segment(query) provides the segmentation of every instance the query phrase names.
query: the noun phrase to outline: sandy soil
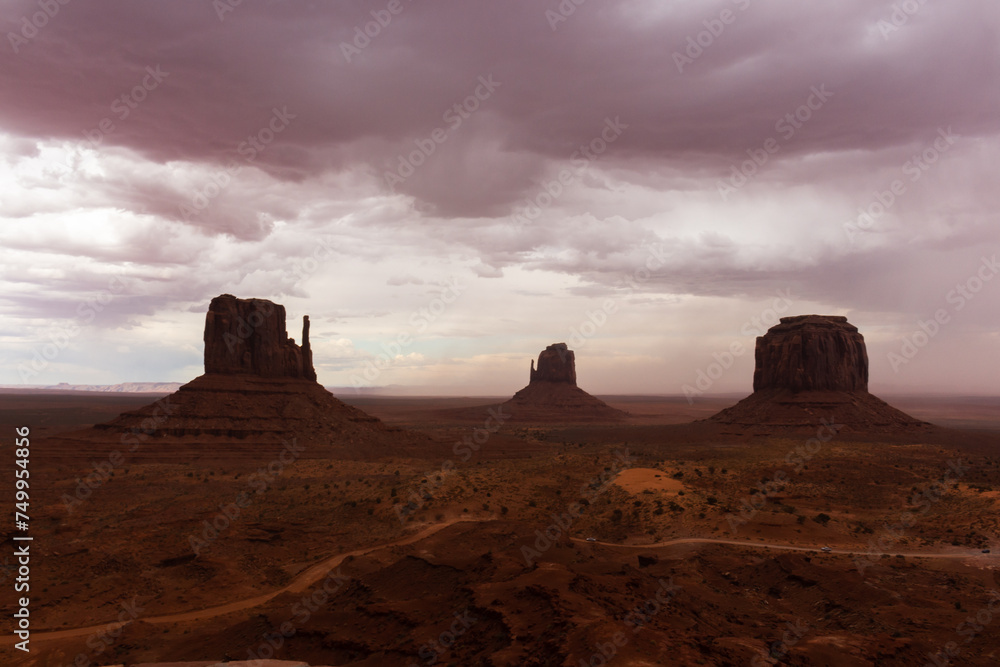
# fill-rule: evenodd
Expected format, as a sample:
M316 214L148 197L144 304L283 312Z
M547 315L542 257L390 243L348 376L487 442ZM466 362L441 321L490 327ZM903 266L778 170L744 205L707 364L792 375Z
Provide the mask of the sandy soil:
M580 664L623 633L613 664L746 664L780 640L789 623L807 626L782 658L785 664L876 665L921 664L952 641L960 642L962 665L996 664L1000 651L992 593L1000 582L1000 439L982 405L940 404L936 413L969 417L979 429L896 436L852 434L822 442L814 452L806 434L743 434L682 423L721 406L673 399L601 397L632 415L625 424L506 424L488 434L479 421L447 421L442 410L488 404L480 399L367 399L363 409L395 426L418 429L442 445L427 455L344 461L317 453L289 463L197 556L190 546L235 498L255 486L278 452L235 441L176 448L151 446L129 453L77 504L79 485L116 445L71 452L39 440L32 447L33 512L32 619L38 641L28 660L0 644L2 664L67 665L82 654L81 664L246 659L272 639L274 657L327 665L397 665L424 664L501 665ZM79 427L89 416L136 408L133 396L0 397L3 427L34 419ZM432 647L463 613L477 620L440 654ZM634 615L664 590L662 581L679 588L655 614ZM993 617L969 638L967 620L988 613ZM956 459L963 467L959 480L945 475ZM120 615L129 608L142 610L118 628ZM453 447L481 435L477 450ZM0 474L10 480L11 462L3 460Z

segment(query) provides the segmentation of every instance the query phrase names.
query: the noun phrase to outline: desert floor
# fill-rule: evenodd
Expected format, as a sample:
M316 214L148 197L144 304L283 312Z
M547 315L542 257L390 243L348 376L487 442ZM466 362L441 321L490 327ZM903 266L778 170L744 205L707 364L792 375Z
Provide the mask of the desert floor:
M692 422L736 402L737 396L688 403L683 398L600 397L632 415L624 424L524 423L512 419L488 429L490 408L505 399L340 397L394 426L423 431L442 444L431 457L347 461L330 459L315 447L272 475L281 450L248 442L228 443L222 454L203 444L170 448L154 440L107 466L113 446L75 451L49 443L51 435L88 426L150 402L154 396L65 393L0 394L0 427L12 452L15 425L32 427L31 654L14 652L11 615L5 614L0 651L2 664L70 665L276 657L324 665L503 665L656 664L923 665L935 655L961 665L998 664L1000 650L1000 399L883 397L901 409L946 428L876 437L855 431L751 434ZM6 528L0 575L5 590L13 589L13 529ZM13 479L13 453L0 462L0 475Z

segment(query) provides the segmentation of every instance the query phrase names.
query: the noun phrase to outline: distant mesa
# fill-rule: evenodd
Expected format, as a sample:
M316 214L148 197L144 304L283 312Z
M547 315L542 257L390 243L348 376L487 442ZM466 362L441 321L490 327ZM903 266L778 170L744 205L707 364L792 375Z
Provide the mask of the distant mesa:
M578 387L574 352L564 343L558 343L547 346L539 355L537 367L532 360L528 384L503 405L515 421L615 421L627 417L628 413L615 409Z
M922 422L894 408L868 392L868 359L864 339L860 332L842 316L803 315L781 318L780 322L756 340L753 394L708 419L713 422L745 426L783 426L787 427L820 426L822 418L855 430L876 430L928 426Z
M576 386L575 353L569 349L565 343L556 343L549 346L539 354L537 370L532 359L529 379L529 383L542 382L563 382Z
M417 454L431 442L424 436L385 426L380 420L338 400L317 382L309 339L309 318L304 316L301 347L287 335L285 307L264 299L240 299L226 293L211 300L206 317L204 336L205 374L180 387L175 393L139 410L126 413L87 432L95 438L114 434L141 441L216 445L222 448L233 441L257 444L282 442L295 438L302 445L315 445L312 454L345 458L371 458L383 455Z

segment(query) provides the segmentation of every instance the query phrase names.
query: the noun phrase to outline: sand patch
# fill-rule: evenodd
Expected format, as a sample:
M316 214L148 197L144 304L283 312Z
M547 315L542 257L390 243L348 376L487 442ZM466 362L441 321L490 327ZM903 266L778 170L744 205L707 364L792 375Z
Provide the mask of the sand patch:
M686 488L681 481L671 477L664 471L655 469L631 468L620 473L615 480L616 484L629 493L638 494L645 490L663 491L675 493Z

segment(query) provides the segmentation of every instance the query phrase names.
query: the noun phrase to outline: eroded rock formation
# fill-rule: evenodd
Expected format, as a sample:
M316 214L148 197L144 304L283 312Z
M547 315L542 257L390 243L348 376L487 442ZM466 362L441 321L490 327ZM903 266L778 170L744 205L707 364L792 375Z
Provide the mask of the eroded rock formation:
M756 340L753 394L708 419L752 430L780 427L807 427L811 429L825 424L860 431L887 431L928 425L894 408L868 392L868 359L863 335L842 316L804 315L784 318Z
M151 441L170 442L169 452L203 451L216 454L241 447L283 443L293 440L306 448L307 456L333 456L337 458L368 458L384 455L429 455L437 446L424 436L385 426L380 420L340 401L317 382L309 339L309 318L304 316L301 348L285 333L285 307L263 299L239 299L227 293L211 300L204 329L205 373L157 402L98 425L84 437L106 438L109 433L121 435L121 441L141 445ZM149 455L160 455L160 447L151 447Z
M548 346L539 354L537 370L533 360L532 362L529 379L529 383L544 381L549 382L563 382L576 386L575 354L568 347L565 343L557 343Z
M755 359L756 363L753 384L754 391L769 389L785 389L795 392L815 390L846 391L868 391L868 360L864 339L856 327L848 323L845 316L802 315L782 318L780 322L756 340Z
M515 421L617 421L627 416L625 412L615 409L578 387L574 353L564 342L547 346L539 355L537 368L532 360L528 385L516 393L510 400L503 404Z
M283 377L316 380L309 340L309 316L303 318L302 347L296 345L294 339L288 337L286 330L286 315L284 307L265 299L239 299L227 293L212 299L207 313L204 335L205 349L204 353L205 373L210 374L247 374L273 378Z

